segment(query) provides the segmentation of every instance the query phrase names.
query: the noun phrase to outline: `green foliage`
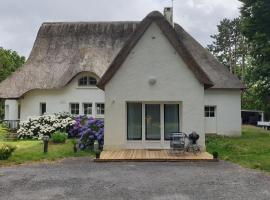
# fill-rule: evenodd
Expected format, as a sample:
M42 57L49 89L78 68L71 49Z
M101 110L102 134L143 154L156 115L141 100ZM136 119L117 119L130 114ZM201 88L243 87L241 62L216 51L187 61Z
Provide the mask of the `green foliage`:
M206 145L207 151L211 153L218 152L219 157L224 160L228 160L239 164L243 166L253 168L257 168L268 171L270 172L270 158L269 160L270 154L270 132L263 129L250 126L243 126L242 131L242 136L238 137L211 136L206 136Z
M16 148L16 147L6 144L1 144L0 147L0 160L7 160L15 150Z
M252 96L244 99L244 107L253 107L253 109L257 109L264 110L270 117L270 0L240 0L243 2L243 6L241 7L242 23L242 31L251 46L252 66L249 73L249 87L248 85L249 94L252 93ZM250 105L249 102L252 101L257 101L256 105Z
M232 20L224 18L217 27L218 29L218 33L210 36L214 39L212 44L207 46L208 50L222 63L229 68L231 72L235 74L240 78L244 80L245 73L248 62L249 49L247 44L246 39L243 35L240 30L241 26L241 22L240 18L236 18Z
M0 146L3 144L7 144L12 146L16 146L16 150L8 160L1 160L0 162L0 166L14 164L19 164L29 162L45 160L55 160L68 157L92 156L94 156L94 152L83 150L85 151L79 151L76 153L74 153L74 147L73 140L67 139L66 143L60 144L49 143L49 149L47 154L44 154L43 151L44 146L43 141L37 140L26 140L8 141L4 140L4 137L8 132L9 131L0 125Z
M2 81L13 72L18 68L22 66L25 62L25 57L21 56L20 57L16 51L8 50L6 50L1 47L0 48L0 82Z
M4 48L0 47L0 82L1 82L5 79L18 68L22 66L25 62L25 57L21 56L20 57L16 51L15 51L3 49ZM4 117L4 100L1 100L0 98L0 119L3 119Z
M6 128L4 124L0 124L0 141L3 140L7 137L8 133L8 128Z
M55 143L65 143L67 139L67 133L62 132L58 131L56 131L56 132L52 134L51 139L52 142Z

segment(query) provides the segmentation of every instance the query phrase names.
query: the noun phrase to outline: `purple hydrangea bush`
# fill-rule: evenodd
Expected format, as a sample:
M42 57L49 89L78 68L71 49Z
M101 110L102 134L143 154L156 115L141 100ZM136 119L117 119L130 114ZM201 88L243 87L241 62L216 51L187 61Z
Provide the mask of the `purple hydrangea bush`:
M104 142L104 122L103 120L95 119L92 117L82 116L78 116L75 118L75 122L73 126L68 130L69 137L74 137L79 138L79 147L80 149L93 148L95 140L96 141L97 141L99 145L99 149L102 150Z

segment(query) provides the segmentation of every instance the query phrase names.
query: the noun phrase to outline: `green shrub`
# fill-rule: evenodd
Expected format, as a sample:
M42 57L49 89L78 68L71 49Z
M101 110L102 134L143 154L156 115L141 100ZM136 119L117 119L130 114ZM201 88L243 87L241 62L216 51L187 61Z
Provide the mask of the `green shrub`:
M5 144L1 144L0 147L0 160L7 160L15 150L16 148L16 147L9 145Z
M58 131L56 131L56 132L52 134L51 139L52 142L55 143L65 143L67 138L67 133L62 132Z

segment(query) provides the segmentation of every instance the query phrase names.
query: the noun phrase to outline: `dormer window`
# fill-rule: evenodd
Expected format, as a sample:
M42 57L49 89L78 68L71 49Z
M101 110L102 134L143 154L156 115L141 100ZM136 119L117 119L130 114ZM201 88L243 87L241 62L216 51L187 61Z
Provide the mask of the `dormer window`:
M96 86L97 82L97 81L94 77L88 76L83 76L85 77L81 77L78 82L79 87L80 86L84 86L82 87L87 86Z

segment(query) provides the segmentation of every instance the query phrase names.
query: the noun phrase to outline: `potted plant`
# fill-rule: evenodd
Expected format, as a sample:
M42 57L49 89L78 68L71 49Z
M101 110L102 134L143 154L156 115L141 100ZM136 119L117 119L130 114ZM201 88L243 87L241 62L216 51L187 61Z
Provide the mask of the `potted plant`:
M77 143L76 139L73 139L72 141L74 153L77 153L77 149L78 151L77 147Z
M218 160L218 152L215 151L212 153L213 155L214 160Z
M100 150L96 150L95 152L96 156L96 159L99 159L100 157L101 151Z

